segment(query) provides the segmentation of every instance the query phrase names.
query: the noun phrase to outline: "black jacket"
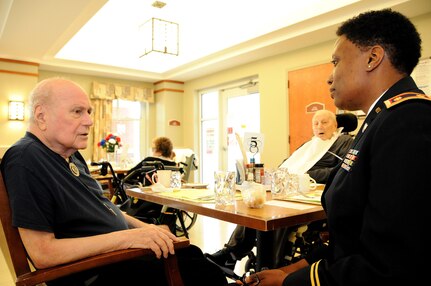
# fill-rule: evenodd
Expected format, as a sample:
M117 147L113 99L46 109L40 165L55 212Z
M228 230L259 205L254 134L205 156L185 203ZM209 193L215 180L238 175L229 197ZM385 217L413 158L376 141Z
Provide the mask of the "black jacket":
M317 183L321 183L325 184L327 181L331 171L337 167L340 161L339 157L344 158L350 147L354 139L349 135L341 134L337 139L332 145L329 149L324 155L314 166L310 168L307 172L312 178L316 180ZM335 153L338 157L335 156Z
M353 285L420 285L419 281L427 281L430 252L427 226L431 220L431 213L428 208L431 201L431 188L428 180L431 157L431 100L417 96L410 100L393 100L399 104L391 104L387 100L406 92L421 92L411 77L406 77L398 82L385 93L368 115L342 165L330 178L322 198L322 204L326 210L330 236L329 256L287 277L283 285L332 285L348 286Z
M352 136L344 134L341 134L337 139L331 146L328 151L320 159L306 172L318 183L326 184L330 174L334 168L338 167L340 160L338 157L342 158L346 155L353 140ZM287 158L278 166L280 166L289 158Z

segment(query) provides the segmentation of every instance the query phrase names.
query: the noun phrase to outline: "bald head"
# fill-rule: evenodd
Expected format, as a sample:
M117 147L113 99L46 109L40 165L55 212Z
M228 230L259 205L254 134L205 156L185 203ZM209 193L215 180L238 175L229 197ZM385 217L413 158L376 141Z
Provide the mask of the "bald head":
M51 78L40 81L31 92L29 100L30 110L30 121L34 121L34 111L36 106L38 105L52 103L57 99L61 99L61 95L66 93L72 89L76 89L80 90L84 93L86 92L78 85L72 81L60 78Z
M321 138L323 140L329 140L337 129L337 126L336 115L332 112L328 110L318 110L314 115L312 119L312 127L314 136Z
M30 103L31 111L29 131L41 140L50 149L64 157L67 158L77 150L86 148L90 128L93 123L91 116L92 109L89 98L85 91L77 84L69 80L58 78L52 78L44 80L37 84L30 95Z

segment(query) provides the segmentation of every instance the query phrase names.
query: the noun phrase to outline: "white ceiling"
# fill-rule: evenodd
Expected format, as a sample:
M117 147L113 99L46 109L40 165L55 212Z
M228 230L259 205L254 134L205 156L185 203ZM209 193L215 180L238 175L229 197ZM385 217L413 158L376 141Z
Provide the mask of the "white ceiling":
M335 38L335 29L343 21L363 11L391 7L410 17L431 12L431 0L425 0L247 0L164 0L166 6L160 9L152 7L153 0L0 0L0 58L38 62L43 70L74 72L93 75L153 82L164 79L185 81L236 66L322 42ZM142 43L144 39L138 28L151 17L179 23L180 35L179 57L153 52L141 58L143 51Z

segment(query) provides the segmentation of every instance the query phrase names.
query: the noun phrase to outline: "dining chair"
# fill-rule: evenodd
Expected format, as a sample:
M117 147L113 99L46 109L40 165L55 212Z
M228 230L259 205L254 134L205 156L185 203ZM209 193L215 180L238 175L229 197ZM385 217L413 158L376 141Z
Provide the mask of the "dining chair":
M2 177L0 173L0 217L6 242L6 246L2 242L0 245L7 261L11 261L15 275L15 285L37 285L76 273L95 268L144 256L150 256L155 254L151 250L147 249L129 249L114 251L90 257L73 262L44 269L34 269L29 262L25 248L23 244L17 228L12 226L12 216L7 191ZM166 277L169 286L184 286L179 270L176 255L169 255L167 259L163 258ZM175 249L185 248L190 245L190 240L184 238L179 242L174 242Z

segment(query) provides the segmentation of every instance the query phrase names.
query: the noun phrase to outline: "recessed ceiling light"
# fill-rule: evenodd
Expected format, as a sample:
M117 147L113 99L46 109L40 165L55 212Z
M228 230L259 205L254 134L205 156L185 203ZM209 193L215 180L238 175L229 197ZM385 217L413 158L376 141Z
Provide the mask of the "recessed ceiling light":
M162 8L167 4L165 3L160 1L156 1L152 3L152 6L156 8Z

